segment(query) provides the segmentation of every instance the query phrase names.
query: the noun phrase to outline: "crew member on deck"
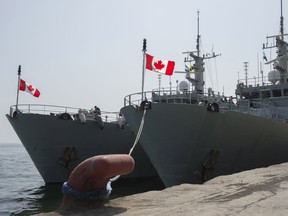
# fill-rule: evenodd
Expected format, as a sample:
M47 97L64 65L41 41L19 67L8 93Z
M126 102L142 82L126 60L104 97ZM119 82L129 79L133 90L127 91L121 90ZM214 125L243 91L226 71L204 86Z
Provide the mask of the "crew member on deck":
M101 115L101 111L99 107L95 106L94 107L95 111L94 111L96 115Z

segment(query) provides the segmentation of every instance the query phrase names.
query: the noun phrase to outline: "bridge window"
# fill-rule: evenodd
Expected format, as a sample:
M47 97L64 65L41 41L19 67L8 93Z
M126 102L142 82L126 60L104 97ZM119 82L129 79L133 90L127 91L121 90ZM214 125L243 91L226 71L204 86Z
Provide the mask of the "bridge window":
M251 95L251 99L261 98L260 97L260 92L252 92Z
M270 90L264 90L266 91L262 91L261 94L262 94L262 98L267 98L271 97Z
M281 90L274 90L272 91L273 97L281 97Z
M242 93L241 95L241 99L248 99L249 97L249 93L245 92L247 93Z
M190 104L190 100L188 99L183 99L183 103Z

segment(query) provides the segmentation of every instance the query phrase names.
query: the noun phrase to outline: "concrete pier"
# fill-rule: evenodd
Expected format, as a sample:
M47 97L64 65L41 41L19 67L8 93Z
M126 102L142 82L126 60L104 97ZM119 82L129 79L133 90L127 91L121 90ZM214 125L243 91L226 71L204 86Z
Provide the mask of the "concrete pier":
M195 215L199 216L234 215L254 215L269 216L274 215L281 216L288 215L288 163L286 163L263 168L257 169L226 176L221 176L211 180L202 185L198 185L184 184L168 188L161 191L151 191L144 193L123 197L111 200L108 203L90 208L81 209L71 212L65 212L61 211L42 214L38 214L38 216L82 215L90 216L95 215L112 216L110 215L136 216L151 215L156 216Z

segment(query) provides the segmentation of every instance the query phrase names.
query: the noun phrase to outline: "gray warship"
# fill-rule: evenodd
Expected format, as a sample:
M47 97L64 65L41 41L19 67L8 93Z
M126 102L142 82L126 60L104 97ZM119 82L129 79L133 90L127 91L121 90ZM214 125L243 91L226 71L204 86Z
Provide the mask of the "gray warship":
M10 107L10 112L6 116L32 160L43 179L45 183L59 183L67 180L71 172L79 163L88 158L96 155L111 154L128 154L134 144L135 147L131 155L135 160L135 169L131 174L120 177L125 181L153 177L158 176L148 157L140 145L135 143L135 136L132 132L129 127L123 127L125 120L119 116L119 112L108 112L102 111L96 106L91 109L82 109L62 106L31 104L18 104Z
M175 88L160 89L128 95L124 100L125 104L121 111L132 130L136 133L141 132L140 142L166 187L186 183L202 183L217 176L235 173L246 170L268 166L288 161L288 99L287 44L285 40L287 36L283 31L282 0L281 3L280 34L267 37L267 41L272 39L272 46L268 42L263 45L263 49L276 48L277 57L265 63L273 65L274 70L270 71L267 78L263 75L257 79L248 77L243 80L238 80L235 92L236 96L229 97L215 93L211 88L205 89L203 77L204 69L204 60L218 55L201 55L199 48L199 31L198 29L196 51L184 53L187 55L184 61L192 64L192 70L188 67L185 72L187 81L183 81Z

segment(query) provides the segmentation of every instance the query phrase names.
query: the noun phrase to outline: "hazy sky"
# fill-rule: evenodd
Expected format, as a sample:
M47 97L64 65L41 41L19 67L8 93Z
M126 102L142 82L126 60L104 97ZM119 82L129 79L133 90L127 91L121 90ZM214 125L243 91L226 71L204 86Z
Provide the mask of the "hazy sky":
M206 82L208 87L212 85L216 91L224 91L226 95L233 95L239 72L240 78L244 78L243 61L249 61L249 75L254 77L258 75L257 53L262 62L262 43L266 42L266 36L278 34L280 21L280 0L197 0L147 0L143 1L131 0L48 0L0 0L0 67L1 83L0 96L1 100L0 113L0 143L21 143L5 116L9 111L9 106L16 104L17 82L17 65L22 64L22 78L39 89L41 93L40 98L36 98L25 92L20 92L19 103L46 104L88 108L98 105L102 110L111 111L119 111L123 103L123 97L131 93L141 91L142 56L142 44L143 38L147 38L147 52L158 58L173 60L176 62L175 70L184 70L183 56L182 52L195 50L197 30L197 10L200 10L200 20L201 48L203 53L212 52L221 53L221 56L206 63ZM145 76L145 91L158 87L158 74L147 70ZM172 85L176 85L176 80L184 80L183 74L175 74L172 78ZM288 19L287 9L288 5L288 0L283 0L284 14ZM162 76L162 86L168 86L170 78ZM264 76L269 72L270 66L264 66ZM288 21L284 19L284 27L288 28ZM267 58L271 53L266 52ZM276 57L273 51L272 58Z

